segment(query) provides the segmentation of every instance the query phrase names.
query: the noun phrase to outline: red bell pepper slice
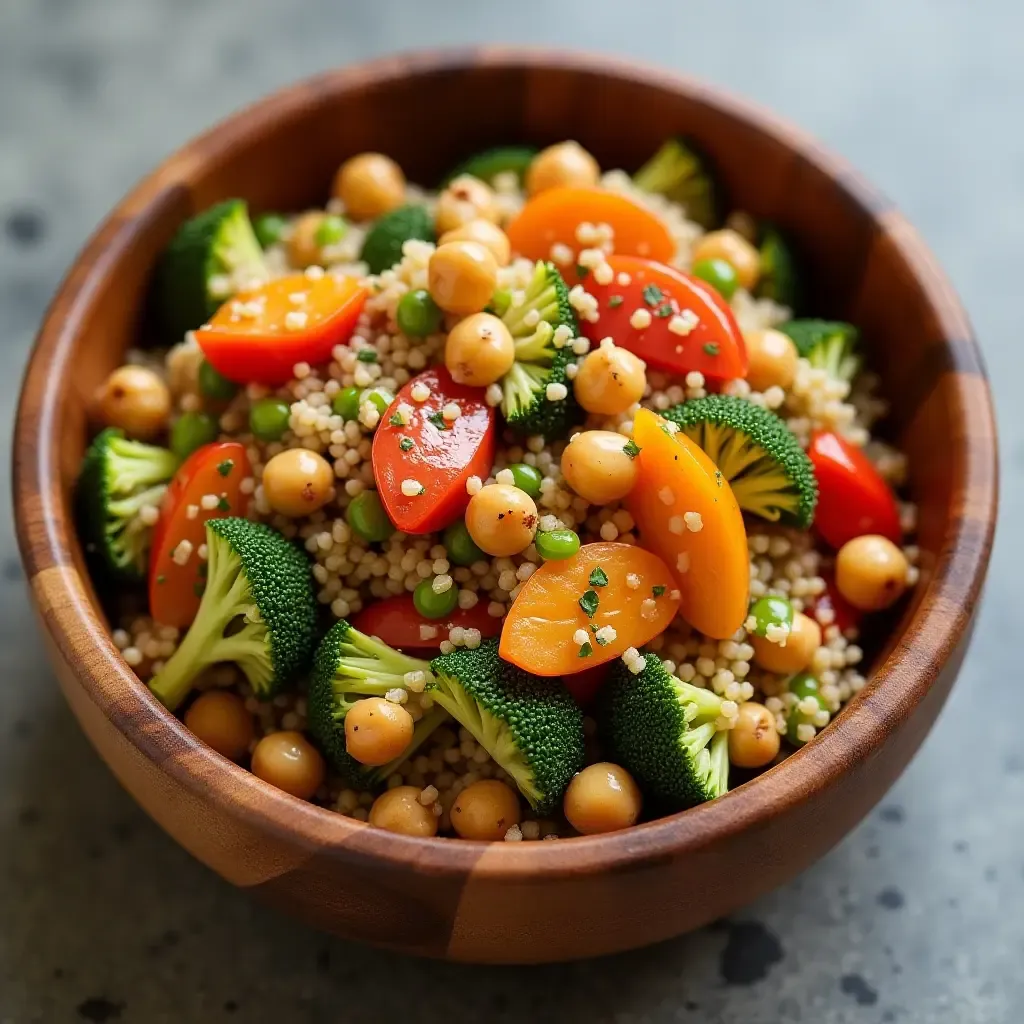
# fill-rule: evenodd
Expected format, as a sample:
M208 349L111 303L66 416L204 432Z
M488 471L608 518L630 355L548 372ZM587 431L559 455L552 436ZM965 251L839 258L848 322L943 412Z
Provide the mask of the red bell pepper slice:
M811 600L811 612L812 616L818 609L830 609L833 613L833 624L839 627L840 632L845 634L849 629L859 627L864 613L852 605L839 593L833 571L827 570L820 573L826 584L826 588L824 592Z
M599 692L607 680L610 666L606 663L563 677L562 682L581 709L586 710L595 700Z
M390 646L406 651L427 652L427 657L438 651L442 641L447 639L451 629L457 626L466 629L478 629L484 638L497 636L501 630L503 620L490 615L487 610L487 601L481 601L471 609L457 608L444 619L428 619L416 609L412 595L399 595L373 602L352 617L351 625L364 634L377 637ZM433 627L436 631L433 637L421 635L421 626Z

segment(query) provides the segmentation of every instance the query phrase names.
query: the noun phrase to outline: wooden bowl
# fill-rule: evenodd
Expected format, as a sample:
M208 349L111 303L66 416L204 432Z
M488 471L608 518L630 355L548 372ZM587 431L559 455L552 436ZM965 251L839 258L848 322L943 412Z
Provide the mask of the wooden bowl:
M594 56L487 49L398 57L315 77L246 109L182 149L131 192L87 243L48 312L30 362L19 407L14 456L14 494L20 546L49 649L66 698L97 750L146 811L194 855L228 879L324 929L398 950L467 961L537 963L604 954L672 937L729 912L798 873L837 842L881 797L917 750L945 700L963 658L989 555L997 504L996 444L990 393L971 328L942 272L909 224L842 162L777 118L699 83ZM575 137L606 166L634 168L674 131L692 135L713 156L734 206L774 220L793 233L812 275L813 308L861 325L893 409L890 432L910 457L910 488L919 508L922 581L879 657L868 685L815 741L755 780L707 805L606 837L515 844L411 839L384 833L285 795L207 749L155 701L118 654L86 573L72 519L70 496L87 436L86 401L137 337L148 279L156 258L183 219L227 196L242 195L257 209L299 209L322 202L339 162L362 149L394 155L413 181L433 184L455 161L484 146L512 141L542 144Z

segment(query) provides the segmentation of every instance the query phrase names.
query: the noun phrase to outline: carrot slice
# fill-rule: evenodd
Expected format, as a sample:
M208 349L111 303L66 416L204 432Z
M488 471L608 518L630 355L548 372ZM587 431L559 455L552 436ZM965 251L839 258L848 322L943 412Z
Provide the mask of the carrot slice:
M539 676L564 676L590 669L619 657L628 648L641 646L665 630L678 610L679 602L669 570L659 557L637 546L610 542L586 544L568 559L547 562L528 579L512 605L502 630L499 652L501 658ZM575 638L579 629L588 635L589 654ZM594 631L610 625L615 635L607 639Z
M551 259L552 246L560 243L576 253L585 246L579 242L575 233L581 224L607 224L614 230L614 252L645 257L664 262L675 254L675 243L665 224L648 209L626 196L601 188L563 187L545 190L529 201L508 227L507 232L513 251L532 259Z
M749 559L743 518L730 485L705 453L671 424L649 410L641 409L634 419L633 440L640 449L637 480L625 504L639 527L641 543L664 559L672 571L681 595L680 613L693 627L712 638L727 639L741 626L747 615L749 596Z

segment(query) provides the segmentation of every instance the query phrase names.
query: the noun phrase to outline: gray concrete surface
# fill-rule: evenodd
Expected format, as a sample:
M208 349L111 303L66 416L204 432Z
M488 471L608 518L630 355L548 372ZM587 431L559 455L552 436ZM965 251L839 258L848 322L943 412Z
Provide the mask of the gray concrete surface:
M1024 207L1024 135L1018 130L1024 89L1024 7L1007 0L790 0L702 3L519 0L512 4L408 0L4 0L0 5L0 405L12 409L21 367L48 297L88 232L130 183L191 134L239 105L306 73L404 46L493 40L569 44L621 52L701 74L780 109L850 157L915 219L962 293L983 341L999 402L1005 468L1002 529L982 620L960 684L924 750L881 807L827 858L791 885L714 928L646 951L595 963L538 969L470 969L410 961L327 939L253 904L185 855L137 810L89 748L60 700L36 636L9 524L0 527L0 1022L328 1022L577 1020L600 1024L789 1024L1012 1024L1024 1018L1020 954L1024 938L1024 752L1015 712L1019 683L1017 590L1024 420L1015 392L1023 358L1019 307Z

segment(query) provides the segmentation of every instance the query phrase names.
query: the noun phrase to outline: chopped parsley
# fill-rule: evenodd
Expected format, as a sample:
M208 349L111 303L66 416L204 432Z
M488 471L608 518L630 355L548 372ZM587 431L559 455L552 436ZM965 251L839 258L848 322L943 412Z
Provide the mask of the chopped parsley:
M617 295L609 297L608 303L608 307L612 309L620 307L623 304L624 300L623 296Z
M389 419L389 424L393 426L400 426L404 425L404 420L402 414L396 411Z
M719 470L715 470L715 476L716 484L721 487L723 483L723 473Z
M225 495L222 495L219 500L216 507L219 511L226 512L231 511L231 506L229 501Z
M232 459L227 459L217 465L217 471L221 477L226 477L230 474L234 467L234 463Z
M582 279L586 278L590 274L590 269L582 265L577 265L576 270L578 276Z
M590 642L586 642L579 648L579 657L583 658L591 656L593 653L593 648Z
M626 443L623 448L623 451L631 460L636 458L641 453L641 448L636 444L634 440L630 439Z
M656 585L652 587L652 593L654 598L662 597L666 591L666 585Z
M671 305L667 302L663 304L656 310L655 315L660 318L667 318L673 315L674 311Z
M601 637L598 633L595 627L595 639L599 646L606 646L609 641Z
M357 354L357 360L364 363L374 363L378 362L378 353L373 349L365 348L367 349L361 349Z
M664 300L664 294L660 288L654 284L649 284L642 289L642 296L647 306L656 307Z
M440 412L436 411L426 417L429 422L439 429L447 429L448 425L443 416Z
M588 617L593 617L598 608L599 601L597 593L592 589L585 592L578 601L580 607L586 613Z
M196 597L200 598L204 595L205 589L205 583L201 582L196 582L193 587L193 591Z
M409 451L414 447L414 443L412 439L408 437L404 437L399 441L399 446L402 451Z
M719 353L719 346L717 343L709 342L703 345L704 352L710 356L717 356Z
M163 573L156 576L156 582L158 585L162 585L166 583L166 577Z
M589 579L590 586L606 586L609 581L607 575L604 570L597 566L591 573Z

